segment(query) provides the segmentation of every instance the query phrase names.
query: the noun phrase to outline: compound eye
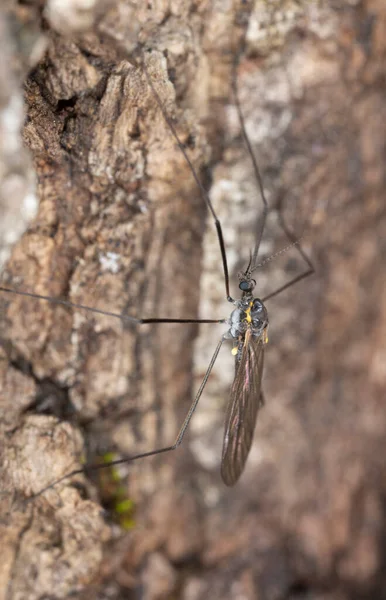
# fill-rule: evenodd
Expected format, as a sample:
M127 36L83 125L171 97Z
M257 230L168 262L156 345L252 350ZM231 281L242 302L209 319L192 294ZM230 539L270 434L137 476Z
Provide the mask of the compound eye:
M253 290L256 284L255 280L242 280L239 285L239 289L244 292L249 292Z
M251 286L250 282L246 281L241 281L239 285L239 289L242 291L250 291L251 287Z

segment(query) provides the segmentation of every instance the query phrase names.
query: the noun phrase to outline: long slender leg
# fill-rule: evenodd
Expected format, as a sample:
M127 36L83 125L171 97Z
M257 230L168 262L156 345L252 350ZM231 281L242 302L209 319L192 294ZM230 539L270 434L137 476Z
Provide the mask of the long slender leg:
M276 296L288 288L291 287L300 281L311 275L315 272L315 269L312 267L305 272L295 277L287 283L282 286L273 292L264 297L262 300L264 302Z
M136 324L167 323L225 323L227 319L184 319L162 318L137 318L95 308L61 299L33 293L16 290L0 286L0 292L4 292L33 298L50 302L49 303L63 305L70 308L74 308L86 310L93 313L100 314L120 319L124 322Z
M228 319L183 319L161 318L151 318L147 319L140 319L138 324L165 323L226 323Z
M13 289L2 286L0 286L0 291L8 293L37 299L42 300L49 302L53 304L57 304L72 308L83 309L95 313L109 316L122 319L122 320L133 323L140 323L142 320L132 317L128 316L124 316L108 311L103 311L103 310L68 301L61 298L57 298Z
M115 460L105 463L86 466L82 468L73 470L45 487L41 490L26 500L28 503L68 478L72 477L79 474L86 474L91 471L97 470L131 462L135 460L175 450L182 442L186 431L192 417L196 409L201 396L223 343L225 337L222 337L218 343L201 384L191 405L173 444L165 447L142 453L125 458Z
M291 287L300 281L311 275L315 272L315 269L312 262L302 248L297 242L298 241L296 237L293 232L289 229L285 222L282 212L281 202L280 202L278 214L279 214L279 222L281 227L288 238L293 244L308 267L306 271L296 276L288 282L273 292L267 295L262 301L265 301L274 297L290 287Z
M221 224L215 212L213 205L207 192L203 186L189 157L179 137L172 121L167 113L160 97L154 86L144 60L142 62L142 67L150 87L164 119L170 130L191 172L202 197L208 208L213 218L219 243L223 266L226 295L228 301L233 302L233 300L230 295L229 284L229 276L225 246Z
M232 82L236 107L244 141L252 162L255 177L263 203L263 212L259 220L258 227L258 235L249 269L249 273L257 268L256 261L259 248L268 212L268 205L263 186L261 174L246 130L245 123L238 96L237 77L237 69L239 62L240 53L238 53L233 63ZM280 203L279 212L279 223L286 236L291 241L291 246L295 246L301 256L308 266L307 270L265 297L264 296L263 301L270 299L315 272L314 266L309 258L299 244L299 239L290 231L285 222L283 216Z
M242 133L243 138L252 162L255 177L263 204L263 211L259 219L257 229L257 235L255 245L248 270L252 272L257 259L257 256L265 226L268 213L268 203L265 194L260 172L246 129L244 117L242 112L238 93L237 70L241 54L241 51L235 55L232 70L232 86L236 109Z

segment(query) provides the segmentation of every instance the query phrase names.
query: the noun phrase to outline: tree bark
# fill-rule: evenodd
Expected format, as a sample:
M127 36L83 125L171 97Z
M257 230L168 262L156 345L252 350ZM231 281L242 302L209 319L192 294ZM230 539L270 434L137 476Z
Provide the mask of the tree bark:
M235 488L225 489L219 476L224 408L233 374L233 356L224 347L182 447L175 452L134 462L123 468L68 479L29 502L24 501L81 463L144 452L172 444L224 328L218 324L199 328L193 325L143 325L14 294L0 292L1 388L1 539L0 598L165 598L370 599L386 597L383 541L385 534L383 458L386 429L385 305L385 95L386 13L382 1L346 3L277 0L273 2L162 1L140 5L120 0L87 4L77 2L9 4L1 15L0 32L10 57L1 71L3 124L24 84L25 118L22 134L20 114L0 152L2 181L18 180L17 193L2 185L0 200L22 205L33 196L33 163L40 208L3 269L2 285L134 317L218 318L229 316L215 227L189 169L170 132L143 71L143 62L204 186L208 188L224 230L234 297L237 289L237 273L247 263L262 205L231 96L231 68L235 54L241 51L238 78L240 102L271 210L261 249L263 258L274 256L256 272L258 297L264 297L306 268L295 247L279 252L290 243L277 224L280 209L315 264L316 273L269 301L270 341L266 355L263 407L245 474ZM14 221L18 236L26 210L18 210ZM12 238L6 225L0 247ZM21 134L29 154L19 151Z

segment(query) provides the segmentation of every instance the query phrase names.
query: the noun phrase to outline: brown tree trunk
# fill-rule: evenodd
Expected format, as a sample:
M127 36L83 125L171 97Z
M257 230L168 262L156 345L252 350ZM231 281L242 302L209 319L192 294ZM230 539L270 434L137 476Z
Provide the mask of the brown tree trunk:
M385 559L384 471L386 374L385 197L385 99L386 11L382 0L345 3L278 0L271 2L162 1L142 4L120 0L85 5L79 0L71 3L11 3L0 15L0 41L8 58L1 67L1 257L6 257L6 246L19 232L35 192L40 201L38 212L3 269L2 285L134 317L219 318L229 315L215 230L201 195L161 113L141 67L143 61L205 187L209 189L223 227L232 279L232 295L237 294L237 273L248 260L262 206L231 98L231 65L236 52L242 51L238 73L241 106L272 211L262 245L262 261L289 244L277 224L279 206L315 263L316 274L267 302L271 322L264 381L265 405L259 416L254 445L243 477L234 489L226 489L219 476L224 408L233 374L233 357L225 344L183 446L176 452L136 461L122 468L68 479L26 504L24 500L86 461L136 454L172 443L224 328L218 324L199 328L193 325L143 325L27 297L0 292L1 535L0 599L76 598L293 599L386 598ZM257 294L263 298L306 268L293 247L257 270ZM22 134L31 159L20 148L21 111L17 109L23 83L26 117Z

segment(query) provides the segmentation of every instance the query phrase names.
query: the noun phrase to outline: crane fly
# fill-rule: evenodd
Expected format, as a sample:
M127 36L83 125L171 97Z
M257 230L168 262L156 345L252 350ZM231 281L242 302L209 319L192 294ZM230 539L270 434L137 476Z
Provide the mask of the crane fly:
M280 254L294 245L307 265L308 269L262 299L254 296L255 280L252 275L265 261L259 264L257 258L268 212L268 206L259 169L248 137L238 97L237 80L237 69L239 62L239 54L234 62L232 72L232 87L242 135L251 160L256 181L262 201L262 212L258 222L256 242L246 269L239 274L239 283L240 299L233 299L230 293L228 266L222 227L209 196L200 181L197 174L156 89L152 75L151 51L142 64L141 68L166 123L186 161L215 225L222 261L226 299L235 306L229 318L213 319L136 318L126 315L121 315L70 302L64 299L45 296L0 286L0 291L39 299L74 308L78 308L118 318L129 324L180 323L222 323L228 325L228 329L220 338L202 381L173 444L131 456L99 464L87 465L67 473L34 494L33 499L66 479L79 474L86 474L91 470L96 470L175 450L182 442L191 419L194 413L224 341L232 343L232 353L235 358L235 375L229 398L226 414L221 465L221 474L223 482L228 486L234 486L243 471L251 446L258 412L263 404L262 381L265 347L268 341L268 315L265 302L314 272L312 263L301 247L299 241L285 223L281 212L279 212L279 224L291 244L276 254Z

